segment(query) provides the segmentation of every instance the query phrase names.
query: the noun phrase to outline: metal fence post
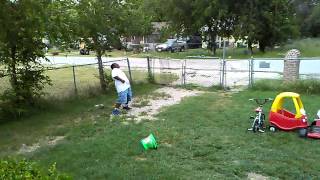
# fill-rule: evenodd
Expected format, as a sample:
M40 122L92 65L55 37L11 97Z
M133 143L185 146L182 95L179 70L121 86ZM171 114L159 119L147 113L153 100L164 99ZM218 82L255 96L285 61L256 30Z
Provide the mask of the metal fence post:
M225 61L226 53L226 42L224 39L223 44L223 54L222 69L222 86L225 91L226 89L226 59Z
M222 79L223 85L223 89L226 90L227 83L227 79L226 78L227 73L226 70L227 72L226 67L226 61L227 60L223 59L223 75Z
M186 73L187 75L186 70L187 62L188 61L184 60L184 85L186 85Z
M251 67L250 72L250 86L252 87L254 84L254 76L253 78L254 74L254 59L252 55L250 62L251 61L250 65L251 63L251 65L250 69Z
M219 72L220 76L220 81L219 79L220 83L219 81L221 88L223 85L222 78L222 74L223 66L222 68L223 64L222 59L220 59L220 68Z
M76 81L75 68L74 64L72 67L73 73L74 89L76 95L78 95L78 93Z
M131 71L130 62L128 58L126 58L128 67L129 74L130 82L132 82L132 75Z
M248 85L250 88L252 83L251 82L251 59L248 59L248 65L249 63L248 71L249 75L248 73L249 80L248 81Z
M151 57L147 56L147 62L148 68L147 66L148 70L148 79L149 83L154 83L154 76L153 76L151 67L150 58Z
M182 61L181 66L181 85L183 85L184 81L184 61Z

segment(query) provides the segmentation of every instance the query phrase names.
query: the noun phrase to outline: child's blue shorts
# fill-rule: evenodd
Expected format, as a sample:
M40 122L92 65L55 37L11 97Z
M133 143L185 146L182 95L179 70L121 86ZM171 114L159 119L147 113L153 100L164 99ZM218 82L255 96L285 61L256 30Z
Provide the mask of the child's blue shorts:
M132 93L131 88L128 88L128 89L119 93L118 94L118 98L117 103L122 104L126 104L130 101L132 100Z

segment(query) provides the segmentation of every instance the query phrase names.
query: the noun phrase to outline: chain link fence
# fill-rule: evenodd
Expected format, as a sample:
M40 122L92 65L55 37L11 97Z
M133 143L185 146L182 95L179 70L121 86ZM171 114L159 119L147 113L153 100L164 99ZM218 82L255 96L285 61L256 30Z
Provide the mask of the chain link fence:
M159 73L162 80L165 80L164 84L182 85L191 84L207 87L214 86L220 86L226 89L228 87L248 86L252 86L255 81L269 79L283 79L284 62L284 58L276 58L228 59L224 60L219 58L211 57L192 57L182 60L173 59L151 58L147 58L148 70L151 75L157 73ZM320 58L300 58L300 79L320 79ZM167 79L162 76L170 74L172 76L167 76Z
M254 81L258 80L269 79L282 79L283 77L284 65L284 59L280 58L261 58L259 59L253 59L253 67L254 67L252 72L254 77L253 79ZM320 58L300 58L300 66L299 75L300 79L304 80L305 79L320 79Z
M91 64L72 65L60 64L56 64L46 65L45 75L49 76L51 81L51 85L45 85L44 89L43 89L46 97L54 97L63 98L72 96L77 95L88 95L97 93L100 89L100 84L98 68L98 63L89 63ZM106 76L111 76L111 64L114 63L122 64L123 66L121 67L130 79L134 82L147 81L147 72L132 72L130 68L130 64L129 59L118 59L120 60L104 61L103 63L104 69ZM7 90L11 88L9 80L9 74L3 74L0 78L0 94L2 94Z
M274 58L230 59L225 60L213 57L190 57L187 59L170 59L150 57L146 58L129 58L108 60L104 59L103 64L106 75L111 77L111 69L110 67L112 63L118 63L123 71L124 71L133 83L146 82L151 82L166 85L183 85L192 84L205 87L216 86L220 86L224 88L242 86L252 86L257 80L274 79L282 79L283 75L284 59L280 58ZM78 95L94 93L98 90L100 86L98 70L98 63L87 64L83 63L78 65L54 64L46 65L47 67L45 74L49 76L52 81L52 86L45 86L44 90L47 96L53 96L62 98L74 95ZM320 58L300 58L300 79L320 79ZM0 95L7 89L10 88L9 77L3 74L0 78Z

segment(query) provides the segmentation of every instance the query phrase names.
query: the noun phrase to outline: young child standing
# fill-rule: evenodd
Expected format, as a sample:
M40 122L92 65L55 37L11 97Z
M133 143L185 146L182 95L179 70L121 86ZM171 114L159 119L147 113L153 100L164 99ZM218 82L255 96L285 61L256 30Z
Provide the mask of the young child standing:
M112 72L112 77L115 82L115 86L118 94L118 99L116 104L116 108L120 108L121 105L125 110L129 110L131 109L128 105L128 104L132 99L132 94L130 82L127 77L125 73L121 70L119 64L115 63L114 62L111 66Z

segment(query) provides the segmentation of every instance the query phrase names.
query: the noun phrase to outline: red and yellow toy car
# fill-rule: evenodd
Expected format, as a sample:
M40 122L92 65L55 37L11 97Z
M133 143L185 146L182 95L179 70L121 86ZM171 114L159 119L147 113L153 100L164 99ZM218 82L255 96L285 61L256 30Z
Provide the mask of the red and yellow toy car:
M270 122L269 131L275 131L279 129L287 131L294 130L298 129L299 137L306 137L320 139L320 109L317 115L318 115L318 119L316 119L308 126L308 121L305 110L303 105L299 94L291 92L283 92L278 95L275 99L272 105L271 110L269 114L269 124ZM295 113L289 111L283 107L284 103L286 99L291 99L294 105Z
M302 128L306 128L308 127L308 123L306 113L305 111L299 94L291 92L283 92L278 95L275 99L272 105L271 110L269 114L269 121L270 125L269 130L272 131L276 131L276 129L279 129L288 131ZM293 102L295 109L295 113L289 111L284 108L283 107L284 103L286 99L291 99Z

